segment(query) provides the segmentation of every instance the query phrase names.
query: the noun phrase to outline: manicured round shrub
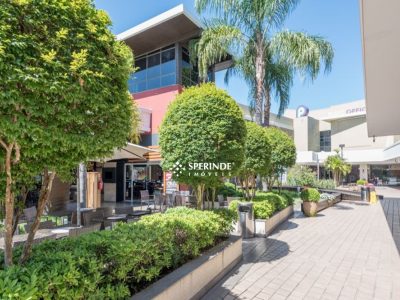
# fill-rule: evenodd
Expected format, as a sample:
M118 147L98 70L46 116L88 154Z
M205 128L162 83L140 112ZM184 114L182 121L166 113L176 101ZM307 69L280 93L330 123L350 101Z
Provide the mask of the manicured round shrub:
M274 202L266 200L265 201L255 202L253 207L254 209L254 217L257 219L268 219L275 213L276 209Z
M308 189L303 189L303 190L300 195L300 198L305 202L319 202L320 198L320 194L317 189L311 188L306 188Z
M241 202L242 201L236 200L234 200L230 202L228 208L230 211L236 213L236 216L238 216L238 207Z

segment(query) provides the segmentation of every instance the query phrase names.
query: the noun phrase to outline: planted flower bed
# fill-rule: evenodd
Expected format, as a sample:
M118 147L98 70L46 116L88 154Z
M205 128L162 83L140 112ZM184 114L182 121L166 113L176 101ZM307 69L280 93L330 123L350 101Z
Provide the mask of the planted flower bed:
M339 193L329 194L331 193L324 193L320 194L317 189L309 188L303 190L301 193L301 197L303 201L302 205L302 209L303 213L307 216L314 216L320 211L332 206L337 203L341 201L341 194Z
M279 193L272 192L266 193L262 192L258 192L253 200L254 204L255 230L256 236L267 236L280 224L288 219L292 215L293 211L293 204L294 200L291 194L284 192ZM231 211L237 211L238 206L241 201L236 200L232 202L229 207Z
M153 282L190 260L196 257L203 251L212 247L227 238L235 215L227 210L219 211L198 211L185 208L169 209L165 214L156 214L145 217L139 222L119 225L113 231L102 231L78 237L44 242L34 247L31 259L23 266L15 266L5 270L0 268L0 299L125 299L141 290ZM16 262L21 251L20 247L16 252Z

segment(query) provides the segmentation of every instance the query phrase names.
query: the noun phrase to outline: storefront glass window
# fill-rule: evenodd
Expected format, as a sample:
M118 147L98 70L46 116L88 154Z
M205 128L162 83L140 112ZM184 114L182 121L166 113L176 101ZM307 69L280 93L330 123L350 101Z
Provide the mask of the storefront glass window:
M143 56L136 59L135 66L138 70L132 74L128 82L130 93L136 93L171 85L176 84L176 70L175 49L174 45L172 45Z

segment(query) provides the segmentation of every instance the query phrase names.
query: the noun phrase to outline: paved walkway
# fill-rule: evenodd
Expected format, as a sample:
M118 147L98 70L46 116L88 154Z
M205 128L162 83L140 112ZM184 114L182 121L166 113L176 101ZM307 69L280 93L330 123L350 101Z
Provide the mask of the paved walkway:
M377 193L384 196L384 198L381 202L382 207L384 211L388 225L391 231L393 237L395 241L399 254L400 254L400 188L384 187L377 187Z
M400 299L400 258L382 207L385 202L370 206L358 204L341 202L334 207L324 210L314 218L305 218L301 216L291 219L280 227L279 231L267 238L257 238L243 242L244 256L243 262L228 276L220 281L203 299L340 299Z

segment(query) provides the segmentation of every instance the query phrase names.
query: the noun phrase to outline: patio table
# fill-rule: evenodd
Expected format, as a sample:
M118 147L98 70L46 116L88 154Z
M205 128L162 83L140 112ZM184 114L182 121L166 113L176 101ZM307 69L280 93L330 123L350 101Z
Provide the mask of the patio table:
M119 222L124 221L126 222L127 218L127 214L117 214L119 215L115 215L108 217L107 216L107 220L111 221L111 226L112 228L116 225L113 225Z

